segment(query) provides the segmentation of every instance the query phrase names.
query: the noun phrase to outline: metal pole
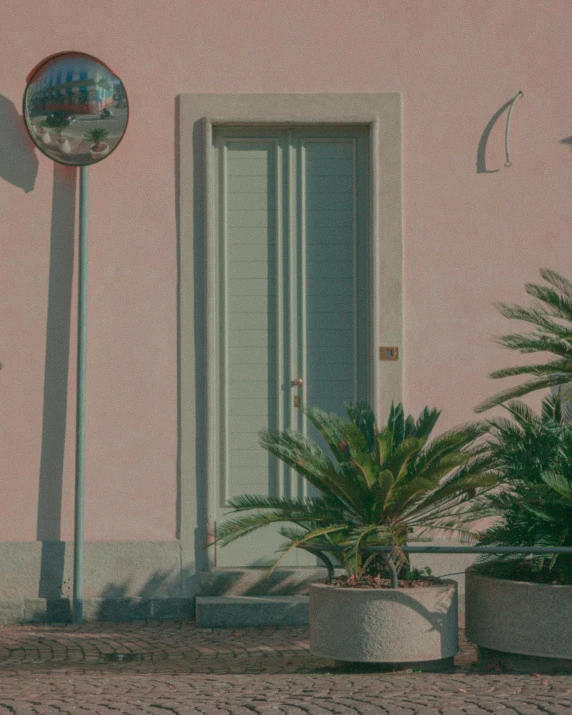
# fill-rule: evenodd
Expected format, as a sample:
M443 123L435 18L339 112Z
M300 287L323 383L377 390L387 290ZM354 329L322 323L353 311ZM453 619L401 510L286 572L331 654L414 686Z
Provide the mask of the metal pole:
M81 626L83 617L83 577L84 555L84 475L85 453L85 402L86 380L86 349L87 327L86 323L87 303L87 249L88 227L88 166L80 166L79 189L80 196L79 211L78 274L77 368L76 403L76 464L75 487L74 540L73 610L73 622Z
M539 546L428 546L400 546L401 550L407 553L454 553L477 554L485 553L498 554L516 554L520 553L531 554L559 554L572 555L572 547ZM319 546L304 544L301 548L316 554L323 552L334 553L343 551L347 547L333 545ZM391 553L395 546L365 546L360 549L365 553Z
M477 554L516 554L520 553L535 554L563 554L572 555L572 547L522 546L524 547L500 546L455 546L451 547L445 546L403 546L402 551L409 553L454 553ZM380 547L363 547L364 553L387 553L393 550L392 546Z
M527 547L493 546L400 546L401 550L407 553L438 553L445 554L454 553L477 554L516 554L521 553L542 555L543 554L561 554L572 555L572 547L549 547L531 546ZM333 545L319 546L306 543L298 547L314 554L325 563L328 573L328 582L331 583L334 577L334 566L325 553L336 553L344 551L346 547ZM372 546L360 548L365 553L378 553L385 557L394 550L394 546ZM397 588L397 571L389 558L386 562L391 572L392 588Z

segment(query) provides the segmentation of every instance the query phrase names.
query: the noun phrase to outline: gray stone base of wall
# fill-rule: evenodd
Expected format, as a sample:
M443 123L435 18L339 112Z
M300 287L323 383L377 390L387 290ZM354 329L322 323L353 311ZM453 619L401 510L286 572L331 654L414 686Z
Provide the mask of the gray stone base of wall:
M181 543L177 540L165 541L86 541L83 586L83 620L122 621L173 618L194 618L194 597L198 578L193 564L183 564ZM0 623L37 622L70 622L72 617L73 543L61 541L0 542Z
M194 620L194 598L140 598L134 597L113 599L99 598L86 598L83 603L83 621L129 621L159 619L185 619ZM72 621L72 602L68 599L36 599L0 600L0 623L5 624L29 622L64 623Z
M166 541L85 541L83 620L125 621L170 618L195 618L195 597L258 597L272 599L249 603L220 601L220 615L215 615L219 605L211 602L201 610L206 620L216 619L220 627L228 614L232 622L240 612L248 622L256 621L261 626L266 616L270 626L284 620L272 597L307 596L310 583L325 579L325 567L278 568L268 579L263 568L216 568L211 571L197 572L195 563L184 563L180 541ZM60 541L0 542L0 623L39 622L70 622L72 617L71 601L73 578L73 543ZM411 562L418 567L431 566L435 575L454 574L462 595L464 582L464 570L469 564L465 555L415 555ZM288 610L288 619L300 624L307 621L307 607L293 598Z
M480 663L489 669L493 668L497 668L517 673L555 675L572 674L572 659L567 659L533 656L508 653L482 647L478 647Z

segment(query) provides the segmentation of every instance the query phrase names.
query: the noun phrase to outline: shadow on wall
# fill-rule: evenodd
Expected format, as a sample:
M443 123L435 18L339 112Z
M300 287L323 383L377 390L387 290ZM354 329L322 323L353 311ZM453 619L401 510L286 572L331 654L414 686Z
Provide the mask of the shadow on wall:
M182 580L190 578L194 569L186 568L182 573L174 575L170 570L156 571L138 591L135 597L126 595L132 591L129 580L108 584L103 591L100 599L94 599L95 608L89 609L86 617L102 621L123 621L172 618L184 618L189 619L194 616L192 612L192 599L183 597L181 586ZM172 594L169 598L165 596L166 592Z
M85 621L112 621L116 622L157 619L194 619L193 598L184 595L183 582L193 581L196 576L194 564L174 573L172 569L156 570L135 593L129 579L108 583L98 598L83 598L83 616ZM38 622L70 622L72 618L72 582L58 580L57 593L52 589L45 603L34 611L27 620Z
M481 136L479 143L477 152L476 169L477 173L495 173L499 171L499 169L487 169L486 164L486 150L488 140L493 128L500 117L510 106L513 102L513 99L511 99L500 107L496 113L492 117L486 126Z
M110 582L102 589L99 596L85 598L83 604L83 616L86 621L111 621L115 622L158 619L195 619L193 594L197 591L204 595L239 595L246 596L307 594L310 581L325 578L325 571L311 569L306 573L296 575L295 569L276 570L267 581L263 577L264 569L254 569L255 573L236 571L217 575L215 590L208 579L199 587L196 565L192 564L180 569L159 569L153 572L142 586L135 591L129 578ZM35 608L26 620L41 622L70 622L72 618L72 587L71 580L55 582L45 602ZM58 544L52 544L52 556L59 557ZM193 590L188 592L186 584L193 584ZM56 565L55 561L52 565L52 572Z
M0 94L0 178L27 192L31 192L34 188L36 178L38 170L38 160L34 149L34 145L25 128L23 117L18 112L14 104L6 97Z
M37 522L37 539L42 541L42 561L39 592L41 598L61 597L61 590L55 594L50 586L55 578L60 583L63 576L65 547L61 539L61 503L66 417L70 329L70 320L75 214L76 169L54 163L54 170L51 223L49 279L46 336L42 439ZM0 94L0 178L27 192L34 189L39 164L32 141L27 133L23 119L11 100Z
M72 283L74 254L75 211L76 197L76 168L54 163L47 316L41 452L37 517L37 539L42 541L42 549L39 598L61 598L61 592L54 594L50 584L62 582L64 568L64 544L61 540L62 487L66 428Z

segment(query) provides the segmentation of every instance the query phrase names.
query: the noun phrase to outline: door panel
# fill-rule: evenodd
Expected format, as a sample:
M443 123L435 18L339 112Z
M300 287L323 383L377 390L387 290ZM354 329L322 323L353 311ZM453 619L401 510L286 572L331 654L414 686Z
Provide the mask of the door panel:
M221 271L225 284L223 288L224 302L221 306L224 325L222 359L223 414L221 421L224 455L223 467L224 477L220 502L224 503L228 498L254 489L268 493L270 474L275 467L264 450L244 444L232 419L250 418L249 423L257 422L258 428L274 426L277 384L276 363L276 326L269 297L276 295L276 196L277 146L275 141L225 141L220 154L222 181ZM234 231L238 228L265 229L265 235L257 231L256 260L252 260L252 247L247 243L243 254L244 239ZM257 303L251 299L261 298Z
M316 438L293 399L344 415L343 404L368 395L368 366L367 240L368 144L364 128L232 128L216 128L214 138L217 249L218 321L218 462L221 471L217 489L215 522L224 520L228 498L246 493L291 496L316 495L297 474L292 473L257 444L260 429L298 429ZM216 551L216 566L250 566L266 563L283 540L275 529L266 528ZM315 565L315 557L297 550L282 561L283 565ZM304 380L301 387L292 386L298 376Z

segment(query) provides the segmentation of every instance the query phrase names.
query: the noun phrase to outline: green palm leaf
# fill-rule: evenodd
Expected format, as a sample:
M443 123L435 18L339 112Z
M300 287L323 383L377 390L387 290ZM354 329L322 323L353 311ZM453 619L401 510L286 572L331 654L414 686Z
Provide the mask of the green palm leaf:
M465 459L464 453L462 449L466 444L471 444L474 451L476 446L475 441L487 430L486 425L477 423L467 423L444 433L431 441L418 456L416 467L421 470L438 466L441 461L448 457L455 459Z
M534 379L528 379L520 385L503 390L475 407L475 412L482 412L511 400L541 389L550 388L557 389L566 400L572 399L572 283L554 271L544 268L539 272L549 285L525 284L526 291L534 300L534 306L530 308L504 303L496 303L495 306L503 316L511 319L525 321L535 326L535 331L521 334L510 334L496 338L496 342L509 349L516 350L523 354L542 352L549 352L558 358L545 364L537 364L500 369L489 374L493 379L521 375L534 375Z
M572 372L572 360L560 360L560 361L543 364L524 366L518 366L510 368L506 368L500 369L489 374L493 379L504 377L514 376L524 374L557 376L561 376L569 379Z
M421 413L415 425L415 429L414 431L416 436L422 438L428 438L436 424L441 414L441 411L436 409L432 409L425 407Z
M372 409L365 403L359 402L355 404L347 404L344 406L347 414L350 420L350 425L354 424L363 436L365 443L365 448L371 453L374 448L374 442L376 434L376 419Z
M564 475L552 470L549 470L542 472L541 476L544 482L552 489L566 499L572 502L572 481L564 476Z
M562 325L551 319L549 314L544 307L527 309L518 305L510 304L506 304L501 302L493 305L503 316L511 319L525 321L537 326L538 334L543 335L545 334L564 339L568 339L570 335L570 327Z
M566 295L559 294L554 288L532 284L525 284L525 288L528 293L535 298L547 304L550 308L546 314L556 317L572 320L572 300Z
M277 433L270 431L264 431L260 433L260 445L292 468L319 490L326 493L331 492L343 500L348 508L359 509L362 493L357 483L351 481L343 470L336 470L335 466L319 446L310 439L296 434L287 432Z
M387 428L383 428L378 434L374 443L375 458L379 469L385 469L385 465L392 452L393 446L393 433Z
M306 407L303 411L306 416L324 440L334 455L337 460L343 460L343 452L340 446L346 440L344 420L335 413L327 413L321 409L310 407Z
M386 511L391 514L399 515L412 500L420 494L424 494L435 487L434 481L430 479L421 477L415 477L406 484L402 485L398 488L391 489L386 500Z
M409 464L413 462L426 443L428 437L407 437L396 447L385 462L383 466L394 474L395 482L398 482L406 477Z
M496 525L481 535L480 543L484 545L509 545L518 546L541 545L549 546L572 545L572 425L561 420L560 399L550 395L543 400L541 412L537 414L518 400L505 405L513 418L512 424L505 420L489 420L491 431L490 447L492 459L496 459L500 488L491 491L484 497L496 517ZM572 565L570 557L555 554L547 556L532 556L527 558L495 557L478 559L477 567L492 575L551 583L572 584Z
M572 375L559 375L553 376L551 375L546 377L526 381L520 385L512 388L508 388L498 393L492 397L482 402L474 408L477 413L483 412L493 407L500 405L508 400L514 399L530 393L537 390L565 384L572 379Z
M307 543L318 537L337 532L343 532L347 530L347 524L334 524L323 527L316 528L306 533L301 536L297 534L286 543L279 548L282 553L280 557L271 565L267 575L271 574L283 558L294 549L305 543Z
M572 300L572 283L554 271L543 267L540 271L541 276L548 282L560 291L566 296Z
M561 337L554 337L549 335L534 333L522 333L520 334L510 334L493 339L493 341L503 347L519 351L521 354L540 352L550 352L563 358L568 359L572 358L572 345ZM490 374L495 376L496 372Z

